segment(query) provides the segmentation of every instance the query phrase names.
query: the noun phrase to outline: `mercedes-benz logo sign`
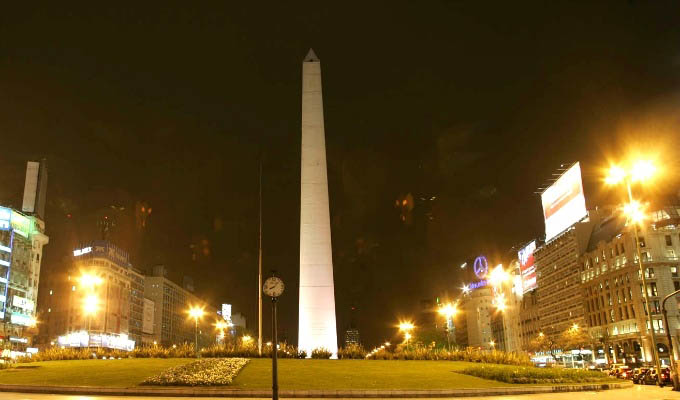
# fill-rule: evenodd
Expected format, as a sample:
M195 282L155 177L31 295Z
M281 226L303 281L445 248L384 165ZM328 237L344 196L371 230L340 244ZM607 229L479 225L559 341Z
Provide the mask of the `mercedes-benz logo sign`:
M478 278L482 279L487 275L488 271L488 265L487 260L484 256L480 256L475 259L473 267L474 272Z

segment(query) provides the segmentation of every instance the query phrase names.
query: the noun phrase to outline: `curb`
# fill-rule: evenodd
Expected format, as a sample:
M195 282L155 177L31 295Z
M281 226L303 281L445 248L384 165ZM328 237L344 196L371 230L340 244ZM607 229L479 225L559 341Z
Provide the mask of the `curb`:
M607 390L629 388L633 386L632 382L615 383L515 387L505 387L474 389L418 390L280 390L279 396L285 398L430 398L453 397L472 397L529 394ZM0 392L9 392L50 394L91 395L122 396L211 397L256 398L272 398L271 390L206 389L184 388L119 388L68 386L38 386L2 384L0 388Z

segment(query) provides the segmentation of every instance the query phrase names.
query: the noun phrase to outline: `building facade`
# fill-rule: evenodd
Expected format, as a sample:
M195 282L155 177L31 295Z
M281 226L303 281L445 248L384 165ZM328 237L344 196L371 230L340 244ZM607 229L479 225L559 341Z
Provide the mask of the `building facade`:
M24 214L9 208L0 207L0 307L0 339L11 349L21 352L32 344L32 337L37 334L36 321L36 308L43 247L49 242L49 238L45 234L45 226L43 221L36 216Z
M493 289L489 286L483 286L471 290L462 296L458 306L459 312L455 319L455 332L456 344L462 347L476 347L492 349L495 345L493 339L491 323L493 314L495 310L493 303L494 298Z
M132 269L127 252L107 241L92 241L73 251L72 265L65 274L52 277L44 307L45 340L51 343L69 347L106 347L130 350L136 343L128 337L131 330Z
M538 308L540 318L537 322L539 331L546 335L555 338L561 335L576 323L582 327L585 321L584 316L583 293L581 289L580 269L578 260L587 248L593 226L599 219L599 213L591 211L591 217L582 222L578 222L562 233L535 250L534 254L535 258Z
M144 294L145 286L144 282L145 276L141 271L131 266L127 273L130 280L130 304L129 337L137 343L142 343L144 316Z
M649 298L657 347L661 361L668 364L669 352L667 334L670 330L676 360L680 354L677 350L680 331L678 300L671 298L666 304L669 326L665 326L662 316L661 303L664 296L680 289L680 228L677 209L656 211L653 221L640 229L639 241L647 287L643 287L632 227L626 224L625 218L615 215L601 223L594 232L587 251L579 260L586 322L593 340L593 345L603 362L622 362L632 364L653 360L653 348L643 290L646 290Z

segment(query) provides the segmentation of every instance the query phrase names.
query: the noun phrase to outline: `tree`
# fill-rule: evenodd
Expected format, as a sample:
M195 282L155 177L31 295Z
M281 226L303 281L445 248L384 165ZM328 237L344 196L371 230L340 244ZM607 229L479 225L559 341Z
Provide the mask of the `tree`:
M557 361L556 358L557 353L560 348L559 343L552 337L541 332L537 337L530 341L529 346L529 350L535 353L539 351L549 353L552 357L555 362Z

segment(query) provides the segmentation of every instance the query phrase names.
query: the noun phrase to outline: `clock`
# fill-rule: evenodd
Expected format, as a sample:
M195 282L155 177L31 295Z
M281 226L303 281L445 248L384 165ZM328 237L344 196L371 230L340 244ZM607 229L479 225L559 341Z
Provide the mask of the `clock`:
M276 277L270 277L264 282L263 287L263 292L267 295L271 297L279 297L283 293L285 286L283 282L280 278Z

